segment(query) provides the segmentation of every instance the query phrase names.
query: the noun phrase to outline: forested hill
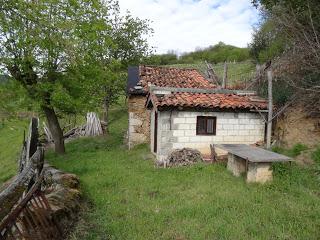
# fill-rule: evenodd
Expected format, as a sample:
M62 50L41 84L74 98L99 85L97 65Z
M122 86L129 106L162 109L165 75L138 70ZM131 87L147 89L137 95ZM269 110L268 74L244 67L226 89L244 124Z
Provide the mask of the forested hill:
M248 48L240 48L235 46L224 44L223 42L219 42L218 44L201 49L197 49L194 51L189 53L185 53L178 57L176 53L172 52L170 53L157 55L153 55L145 59L145 64L156 65L183 64L188 63L194 63L202 61L207 61L211 63L218 63L226 61L232 61L239 62L244 61L250 59L249 50Z

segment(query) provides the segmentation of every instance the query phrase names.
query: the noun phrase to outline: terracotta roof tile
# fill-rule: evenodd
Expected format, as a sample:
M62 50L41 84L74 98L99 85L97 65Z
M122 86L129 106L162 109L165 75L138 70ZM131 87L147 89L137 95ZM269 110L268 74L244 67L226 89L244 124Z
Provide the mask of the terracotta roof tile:
M140 79L137 85L141 85L145 91L148 91L148 86L149 84L160 87L165 87L186 88L192 88L211 89L217 87L212 83L205 78L195 69L183 69L166 67L150 66L139 66L139 77Z
M241 96L234 94L208 93L197 93L180 92L161 96L157 96L153 94L151 96L153 104L157 107L182 107L186 108L191 107L195 107L213 109L219 108L224 109L248 109L246 110L255 109L267 109L267 102L262 99L258 99L257 97L253 98L248 96Z

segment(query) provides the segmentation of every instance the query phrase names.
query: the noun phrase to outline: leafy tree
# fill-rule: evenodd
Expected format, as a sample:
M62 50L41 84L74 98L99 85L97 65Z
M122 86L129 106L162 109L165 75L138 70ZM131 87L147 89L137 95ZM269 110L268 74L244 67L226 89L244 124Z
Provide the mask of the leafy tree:
M285 49L287 44L282 33L277 28L275 24L272 19L266 18L264 22L262 22L259 28L254 29L253 38L252 42L249 44L250 52L251 57L261 64L276 57L282 54Z
M174 64L178 63L178 59L177 54L176 54L173 52L169 52L165 54L154 54L145 58L144 63L151 65L167 65Z
M206 60L210 62L217 63L227 61L238 61L236 62L244 61L250 59L249 53L249 49L247 48L239 48L234 46L228 45L222 42L219 42L219 43L213 46L207 47L209 48L199 49L195 50L194 52L183 54L180 59L179 59L181 63L191 63L199 61L203 61Z
M31 111L37 109L38 106L34 106L34 105L23 87L16 82L6 76L4 77L3 75L2 79L6 79L5 80L0 81L0 119L4 120L4 119L15 116L15 114L17 110L26 111L26 110Z
M88 24L88 26L82 29L81 35L85 36L80 48L86 53L83 57L84 61L84 65L80 71L85 78L89 80L88 88L86 92L90 94L92 107L99 107L103 104L103 120L108 123L108 114L110 105L118 101L119 97L125 93L126 75L126 71L129 64L139 64L145 56L151 52L146 37L153 32L149 26L148 21L135 18L128 13L124 16L121 16L119 6L117 1L109 1L107 5L100 4L98 12L93 13L93 17ZM110 12L112 12L112 17L108 17Z
M294 94L300 95L297 99L304 104L305 109L309 109L309 112L320 115L320 69L320 5L318 0L283 0L279 1L271 0L254 0L253 3L267 13L267 17L259 30L255 33L252 45L252 52L261 59L268 57L273 59L273 66L275 75L277 80L277 85L279 82L286 83L278 85L283 89L282 93L288 93L289 88L293 89ZM285 100L287 98L281 97Z
M80 38L77 31L88 17L90 13L90 9L94 8L95 2L80 1L56 0L27 1L23 0L11 0L9 1L2 1L2 8L0 14L0 51L1 55L0 64L11 76L25 88L28 93L29 97L39 104L46 117L55 142L55 151L60 154L65 152L62 130L60 126L56 112L57 110L68 111L74 107L72 99L77 96L72 96L77 85L77 81L73 82L69 82L66 76L70 66L77 65L79 51L76 49L79 45ZM86 16L79 16L79 10L88 12Z
M112 102L116 101L124 88L125 83L123 73L128 64L137 63L148 53L149 47L144 36L150 32L147 22L133 17L128 14L121 16L118 1L86 0L75 1L71 0L45 0L37 1L14 0L2 2L0 15L0 49L1 53L0 66L25 88L31 98L40 105L46 117L55 142L55 149L57 153L64 153L65 151L62 131L58 120L57 111L67 113L73 113L82 108L91 108L104 103L106 121L109 106Z

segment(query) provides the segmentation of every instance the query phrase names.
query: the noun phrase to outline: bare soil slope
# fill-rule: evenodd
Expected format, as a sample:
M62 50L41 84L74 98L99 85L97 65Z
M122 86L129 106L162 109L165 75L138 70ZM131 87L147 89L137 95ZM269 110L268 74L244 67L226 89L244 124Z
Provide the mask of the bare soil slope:
M282 144L287 147L291 147L297 143L301 143L311 148L314 147L320 143L320 118L314 118L308 117L305 111L303 106L300 105L296 106L290 106L281 117L277 120L275 128L275 136L280 142Z

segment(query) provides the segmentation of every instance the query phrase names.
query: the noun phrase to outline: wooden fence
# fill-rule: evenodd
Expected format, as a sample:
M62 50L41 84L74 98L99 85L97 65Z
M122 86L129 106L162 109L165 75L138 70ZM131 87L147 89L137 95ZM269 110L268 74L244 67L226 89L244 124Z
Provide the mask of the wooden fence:
M19 162L19 173L14 179L0 194L0 240L5 239L26 239L30 240L45 239L62 239L62 233L59 226L55 221L51 214L52 210L44 194L44 174L43 170L44 158L44 148L39 144L38 135L39 119L33 118L30 123L29 132L26 140L24 141Z

